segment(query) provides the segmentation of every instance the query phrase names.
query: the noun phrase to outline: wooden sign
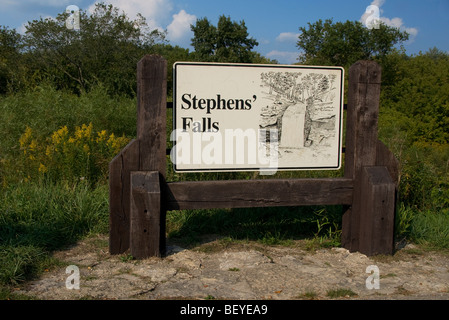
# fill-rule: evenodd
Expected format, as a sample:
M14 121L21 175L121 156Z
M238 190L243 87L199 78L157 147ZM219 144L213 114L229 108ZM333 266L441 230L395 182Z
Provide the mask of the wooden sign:
M339 67L331 67L233 64L179 62L174 65L174 130L171 137L175 145L171 152L171 156L176 172L225 171L260 171L329 169L338 170L341 165L344 69Z
M166 249L166 212L172 210L218 209L219 208L285 207L285 206L342 205L342 246L353 252L355 250L367 255L392 254L394 252L394 217L399 183L399 165L394 155L377 137L382 68L374 61L358 61L349 68L346 119L344 177L307 179L199 180L199 181L167 181L167 61L161 56L147 55L137 63L137 136L109 164L110 252L112 255L126 252L137 258L164 255ZM324 106L326 102L333 101L336 105L336 124L341 116L341 105L337 107L340 98L331 95L342 91L343 72L338 79L338 68L282 67L282 66L210 65L177 64L177 71L185 67L189 75L184 77L184 72L176 72L177 81L184 81L176 93L175 125L181 126L185 123L185 137L207 142L199 154L212 155L204 158L211 163L204 163L204 167L223 168L211 162L214 154L220 154L220 148L215 149L214 139L204 140L200 134L216 135L228 127L249 130L245 123L257 123L256 128L275 126L269 119L271 116L282 121L278 126L284 133L268 141L271 144L278 143L277 154L317 149L333 137L328 120L325 130L316 123L332 116L331 108L323 108L317 113L322 115L319 119L313 117L313 109L307 110L307 101L309 106ZM305 130L299 143L296 135L301 136L302 126L307 127L307 119L292 107L306 101L306 112L309 112L312 125L308 136ZM172 149L172 156L198 156L187 149ZM285 122L301 126L299 133L285 138L285 130L294 131ZM258 105L259 100L271 103L271 113L262 112L264 104ZM329 153L341 152L337 142L329 143ZM312 133L316 127L323 133L322 140ZM246 114L257 108L256 121ZM278 118L277 107L284 106L283 116ZM202 170L201 164L195 164L189 170ZM341 133L335 124L335 142ZM232 113L232 116L218 116L218 112ZM228 71L240 69L246 72L236 74ZM315 151L317 161L322 161L321 154ZM292 90L286 90L282 83L294 83L287 86ZM240 165L231 165L229 170L242 167ZM217 69L227 70L229 77L225 77L226 73ZM172 141L179 137L172 133ZM194 85L200 82L204 89ZM182 141L176 141L176 146L182 145ZM250 76L249 70L257 75ZM332 72L337 72L335 80ZM219 82L228 84L222 87ZM200 72L205 67L207 72Z

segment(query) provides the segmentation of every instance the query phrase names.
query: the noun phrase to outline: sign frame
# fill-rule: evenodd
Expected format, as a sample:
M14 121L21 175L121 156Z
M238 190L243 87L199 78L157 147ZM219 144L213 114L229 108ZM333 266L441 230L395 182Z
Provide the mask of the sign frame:
M333 170L340 170L342 162L343 119L344 101L344 86L345 72L343 67L296 65L250 64L234 63L185 62L175 62L173 66L173 130L171 138L174 146L170 153L174 171L178 173L199 172L227 172L256 171L272 173L278 171ZM270 128L270 123L262 119L263 115L259 102L261 91L254 92L256 85L266 91L265 102L269 99L273 99L273 104L265 106L267 110L274 107L275 103L280 104L275 134L277 133L276 150L272 150L271 145L267 150L268 157L262 165L258 163L230 163L215 165L206 164L202 162L184 165L178 162L179 156L178 142L182 141L180 131L185 132L192 128L205 135L205 126L210 131L229 130L218 125L219 121L213 121L214 113L232 111L234 119L236 114L244 115L248 108L253 108L260 114L259 129L263 130L263 124ZM301 139L293 135L293 139L287 140L289 128L285 123L299 124L303 134L302 138L305 146L313 126L332 127L331 131L324 129L327 135L334 133L333 139L328 150L332 149L332 163L314 165L312 159L306 164L285 165L278 157L282 157L281 150L285 151L283 155L289 156L287 152L293 153L302 147L295 140ZM227 95L222 93L222 88L230 83L233 91L238 91L242 86L237 84L250 72L258 74L259 78L251 77L253 92L248 92L243 96L236 95L240 98L230 102L223 97ZM319 100L310 103L323 112L335 112L327 123L325 118L311 118L308 102L313 97ZM216 82L221 80L213 80L205 76L209 74L220 74L220 72L227 75L220 76L224 79L231 75L229 82L217 89ZM197 115L203 113L202 121L195 121L194 117L184 117L181 124L180 117L187 114L184 109L188 109ZM311 151L318 148L318 141L310 140L309 149L303 148L309 151L315 159L319 156L319 152L315 154ZM206 94L200 91L186 93L195 87L211 87L215 89ZM273 139L273 131L266 132L262 131L267 139ZM256 134L259 148L263 142L259 141L260 131ZM276 111L269 110L270 115L266 118L271 119ZM192 78L183 74L189 69ZM232 107L225 111L226 101ZM294 145L290 148L284 146L289 143ZM273 153L276 159L272 163ZM301 112L305 120L301 120ZM182 82L187 88L181 87ZM323 115L318 110L317 115ZM285 117L288 121L281 121ZM281 126L278 122L285 122ZM320 133L315 132L315 137ZM317 119L322 120L319 124ZM247 159L252 155L248 154ZM328 98L333 95L332 99ZM278 102L274 101L279 98Z

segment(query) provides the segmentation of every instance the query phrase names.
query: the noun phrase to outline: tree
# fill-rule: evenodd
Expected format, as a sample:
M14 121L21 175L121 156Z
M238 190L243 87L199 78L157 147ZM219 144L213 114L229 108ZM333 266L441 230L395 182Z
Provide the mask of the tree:
M9 89L13 89L19 86L22 79L21 65L21 57L22 39L21 35L14 30L4 26L0 27L0 94L6 93Z
M312 24L308 22L308 28L300 27L300 34L297 46L303 51L299 58L300 62L309 64L330 65L335 65L347 67L359 60L372 59L374 58L381 59L389 54L394 48L394 46L408 40L409 35L405 32L402 32L398 29L381 23L378 29L367 29L361 22L355 21L338 22L334 23L331 18L324 21L320 20Z
M149 30L144 17L140 15L134 20L130 20L125 13L120 13L118 8L102 3L97 3L92 14L88 15L86 11L80 11L80 30L67 29L66 22L69 14L64 12L58 15L56 19L49 18L30 21L26 27L25 43L28 49L36 58L41 70L59 87L68 88L76 92L88 90L93 84L102 83L112 93L120 93L133 94L135 90L135 75L137 62L155 43L164 41L164 34L156 30Z
M394 60L395 81L382 87L381 98L382 107L394 110L395 114L394 121L396 126L407 132L408 140L430 143L449 144L449 138L449 55L433 47L428 52L409 57L390 54L388 60Z
M260 55L252 51L254 47L259 44L255 39L250 38L244 20L239 23L231 21L230 17L222 15L219 19L217 26L214 26L207 18L197 19L195 25L190 25L194 35L191 43L195 50L195 59L199 61L222 62L249 63L256 59L260 59Z

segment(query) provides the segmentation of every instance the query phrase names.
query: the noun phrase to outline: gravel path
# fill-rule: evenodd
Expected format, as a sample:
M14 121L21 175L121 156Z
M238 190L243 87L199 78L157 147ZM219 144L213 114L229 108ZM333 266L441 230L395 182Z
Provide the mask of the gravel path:
M106 299L128 300L133 299L234 299L238 300L349 299L395 299L440 299L449 300L449 254L429 252L410 244L399 250L394 256L370 258L360 253L351 253L342 248L319 249L314 251L306 250L303 242L299 241L297 247L266 246L257 243L231 244L218 240L208 242L189 250L173 244L168 247L167 257L132 261L127 255L111 256L107 251L107 236L89 238L68 250L55 253L55 257L63 261L62 266L46 272L41 278L26 285L19 292L34 296L39 299L49 300ZM77 275L72 270L79 270L79 289L74 288L77 281L69 281ZM379 271L377 280L375 271L369 271L368 267Z

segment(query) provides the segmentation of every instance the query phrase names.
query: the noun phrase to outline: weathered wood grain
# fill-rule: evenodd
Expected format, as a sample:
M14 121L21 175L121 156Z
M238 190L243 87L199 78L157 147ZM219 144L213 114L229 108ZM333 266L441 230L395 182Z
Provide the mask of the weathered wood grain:
M359 251L369 256L373 255L382 254L388 255L393 254L394 248L394 230L395 194L396 186L391 177L386 167L375 166L377 167L364 167L362 170L359 188L360 188L362 201L360 206L362 214L360 215L359 244L358 252Z
M157 55L147 55L140 60L137 66L137 137L140 142L140 165L139 169L143 171L158 171L164 178L166 175L166 146L167 142L166 129L166 113L167 103L166 99L167 93L166 84L167 78L167 63L165 59Z
M161 219L161 193L159 179L159 172L155 171L147 171L143 172L131 172L130 185L131 193L130 203L131 201L130 222L130 252L133 257L141 259L153 256L160 256L165 250L165 242L161 243L161 238L165 238L165 234L161 236L161 223L165 223Z
M361 171L364 166L372 166L376 165L378 137L378 121L381 79L381 67L375 61L358 61L350 67L349 72L347 113L345 147L346 145L345 160L345 177L354 180L354 185L358 185L358 181L361 175ZM354 188L352 207L344 213L343 219L342 240L342 245L350 251L358 251L360 219L362 201L359 188Z
M339 178L335 179L277 179L210 181L177 182L167 183L163 198L168 210L223 208L291 206L310 205L335 205L352 203L353 181L350 179Z
M120 254L126 251L129 247L130 206L130 172L139 169L139 141L133 140L109 163L109 250L111 254Z

